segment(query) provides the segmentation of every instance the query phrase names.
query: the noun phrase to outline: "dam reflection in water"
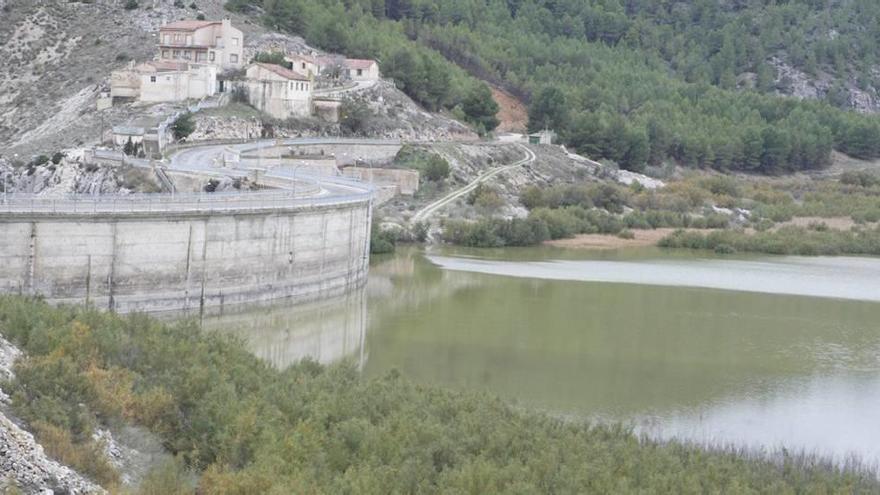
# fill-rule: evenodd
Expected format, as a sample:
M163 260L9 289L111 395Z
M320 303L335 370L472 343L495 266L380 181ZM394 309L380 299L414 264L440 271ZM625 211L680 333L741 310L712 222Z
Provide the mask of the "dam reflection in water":
M204 330L217 331L242 338L254 354L282 370L307 358L323 364L329 364L346 358L353 359L361 369L366 361L365 346L367 318L366 291L362 289L346 296L293 307L289 304L277 303L270 306L241 308L234 313L204 317L202 324Z

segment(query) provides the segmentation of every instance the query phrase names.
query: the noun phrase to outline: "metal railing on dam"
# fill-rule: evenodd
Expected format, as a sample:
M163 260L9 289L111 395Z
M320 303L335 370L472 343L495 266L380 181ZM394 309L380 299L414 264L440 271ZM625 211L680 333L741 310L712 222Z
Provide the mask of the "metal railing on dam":
M325 205L344 204L368 201L373 193L369 190L344 194L337 194L306 196L286 190L267 191L197 193L106 195L68 195L57 197L51 197L29 194L10 194L6 196L0 196L0 214L51 214L55 215L74 214L81 215L86 214L167 213L216 213L242 211L267 211Z

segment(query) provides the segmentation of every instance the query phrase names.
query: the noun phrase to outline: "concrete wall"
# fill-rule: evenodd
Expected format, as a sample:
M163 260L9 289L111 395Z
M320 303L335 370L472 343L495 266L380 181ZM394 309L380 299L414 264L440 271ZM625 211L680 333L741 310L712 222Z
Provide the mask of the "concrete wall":
M371 184L384 186L388 185L396 187L399 194L412 196L418 191L419 185L419 172L414 170L400 169L388 169L356 167L346 167L343 171L343 176L356 179Z
M4 214L0 219L0 292L39 295L58 303L88 303L120 312L196 310L284 298L302 302L346 293L365 284L368 268L370 206L366 199L357 203L293 207L271 211L212 214L191 212L88 214Z
M188 99L199 99L216 94L217 87L216 78L216 68L209 66L192 66L188 71L179 71L154 72L141 75L140 93L139 100L146 102L169 102L182 101Z

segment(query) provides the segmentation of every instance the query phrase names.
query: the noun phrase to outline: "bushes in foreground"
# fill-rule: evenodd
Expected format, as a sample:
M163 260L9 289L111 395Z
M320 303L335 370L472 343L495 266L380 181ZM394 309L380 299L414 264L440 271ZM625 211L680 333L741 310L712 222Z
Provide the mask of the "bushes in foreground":
M198 487L183 486L177 493L243 494L248 493L703 493L834 493L873 492L880 489L872 473L843 472L806 458L783 454L772 463L739 453L714 451L673 443L657 443L635 437L627 429L614 426L591 426L521 411L483 394L461 393L414 385L393 371L381 379L364 379L349 365L324 367L309 361L279 372L247 352L240 341L201 332L191 323L162 323L141 315L122 317L83 308L52 308L41 302L13 297L0 297L0 332L27 352L16 365L17 378L3 389L12 391L14 406L30 424L37 418L81 437L64 418L81 416L83 424L134 422L150 429L196 476ZM189 479L165 464L148 478L147 492L164 493ZM46 381L31 380L28 367L55 371L41 374ZM80 383L82 388L70 391L67 383Z

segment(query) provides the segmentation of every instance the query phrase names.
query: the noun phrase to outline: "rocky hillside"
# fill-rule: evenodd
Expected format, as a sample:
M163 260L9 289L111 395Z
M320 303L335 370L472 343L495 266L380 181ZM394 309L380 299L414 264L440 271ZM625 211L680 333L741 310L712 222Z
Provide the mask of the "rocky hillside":
M151 171L128 166L120 167L102 166L84 163L80 157L65 156L56 163L49 161L45 163L33 162L10 162L0 158L0 191L36 194L47 196L58 196L72 193L89 194L109 194L152 193L160 191L160 185Z
M222 0L141 0L137 9L124 9L122 0L95 0L91 2L56 0L37 2L26 0L0 0L4 23L0 23L0 57L9 62L0 66L0 154L9 157L20 155L26 161L39 152L50 154L59 149L96 143L101 132L136 118L172 114L182 109L182 105L119 105L99 113L96 109L96 100L101 90L108 87L110 71L125 67L132 60L148 60L155 56L155 38L159 27L166 22L203 15L210 19L231 17L234 25L246 32L245 59L261 51L309 52L315 50L300 37L268 32L252 18L225 11ZM382 84L356 96L373 108L373 114L363 134L411 139L442 139L450 137L473 137L468 128L451 119L427 113L390 84ZM235 121L243 115L221 111L202 118L195 138L245 137L248 124ZM285 130L279 125L279 136L339 131L311 122L299 122ZM247 120L267 121L265 117L244 112Z
M0 151L48 151L96 140L100 134L101 117L94 108L100 89L108 84L110 72L126 66L130 60L152 59L155 52L155 35L163 23L202 14L209 18L228 16L219 0L199 0L184 2L169 0L139 0L139 8L126 10L121 0L95 0L87 2L68 0L3 0L0 27L0 79ZM232 15L233 21L250 38L264 31L249 20ZM114 109L105 114L105 125L127 120L127 113ZM188 8L193 3L198 9Z
M42 448L31 435L6 416L5 410L9 403L9 398L0 388L0 493L13 493L13 488L29 493L59 493L80 494L105 493L101 488L69 468L47 457ZM0 382L11 380L14 376L12 371L14 362L22 353L0 335Z

